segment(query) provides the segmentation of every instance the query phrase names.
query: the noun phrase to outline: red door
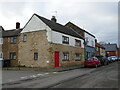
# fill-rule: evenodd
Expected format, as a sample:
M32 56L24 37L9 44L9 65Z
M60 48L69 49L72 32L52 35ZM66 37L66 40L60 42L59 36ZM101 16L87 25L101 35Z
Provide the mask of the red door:
M59 52L54 52L54 67L59 67Z

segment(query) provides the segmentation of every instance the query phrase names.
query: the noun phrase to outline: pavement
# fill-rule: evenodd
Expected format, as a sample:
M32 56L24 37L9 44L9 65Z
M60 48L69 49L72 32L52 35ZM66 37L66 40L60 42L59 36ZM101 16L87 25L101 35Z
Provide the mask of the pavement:
M59 72L71 70L82 68L85 66L83 65L81 65L79 66L65 67L49 68L35 68L21 67L5 67L0 69L5 70L9 70L22 71L35 71L48 72Z

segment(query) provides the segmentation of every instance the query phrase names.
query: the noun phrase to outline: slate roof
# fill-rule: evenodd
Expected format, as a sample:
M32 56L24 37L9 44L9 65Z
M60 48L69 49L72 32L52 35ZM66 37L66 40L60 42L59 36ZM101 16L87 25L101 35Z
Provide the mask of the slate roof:
M117 44L103 44L104 48L105 46L105 51L116 51L117 49Z
M3 37L9 37L16 36L20 35L21 30L22 32L22 27L21 29L18 29L6 30L3 31Z
M0 29L4 30L5 29L1 26L0 25Z
M69 25L72 29L72 26L71 25L75 26L79 33L79 30L83 30L81 31L85 32L95 38L96 37L92 34L81 28L71 22L67 22L69 23L65 24L65 26Z
M97 44L95 45L103 49L105 49L105 47L104 47L98 43L94 43Z
M84 39L84 38L73 30L64 26L60 24L47 19L36 14L33 15L35 15L47 25L54 31L62 33L73 36L79 38Z

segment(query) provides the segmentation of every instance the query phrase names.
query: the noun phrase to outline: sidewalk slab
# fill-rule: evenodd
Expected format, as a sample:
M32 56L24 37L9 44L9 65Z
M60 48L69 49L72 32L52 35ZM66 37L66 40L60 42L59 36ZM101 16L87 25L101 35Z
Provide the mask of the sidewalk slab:
M44 68L34 68L22 67L18 68L20 67L6 67L0 69L4 70L9 70L22 71L34 71L47 72L59 72L71 70L78 69L83 67L83 65L79 65L81 66L75 66L69 67L65 67L51 68L50 69Z

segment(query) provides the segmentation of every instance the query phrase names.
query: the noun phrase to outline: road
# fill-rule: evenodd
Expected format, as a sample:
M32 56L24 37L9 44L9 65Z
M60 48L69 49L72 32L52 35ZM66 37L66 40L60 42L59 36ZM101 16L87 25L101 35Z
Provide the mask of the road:
M38 72L35 74L33 75L37 77L35 78L24 80L18 81L6 84L3 85L3 88L118 88L119 84L118 86L118 62L117 62L104 66L97 68L82 68L74 70L62 72L56 72L48 73L38 74ZM38 77L35 75L39 75Z
M84 76L73 79L62 83L52 87L53 88L118 88L118 68L117 64L113 64L111 65L110 65L99 68L98 69L97 71Z

